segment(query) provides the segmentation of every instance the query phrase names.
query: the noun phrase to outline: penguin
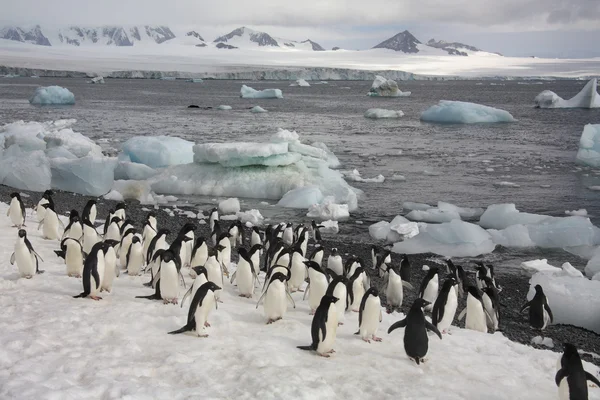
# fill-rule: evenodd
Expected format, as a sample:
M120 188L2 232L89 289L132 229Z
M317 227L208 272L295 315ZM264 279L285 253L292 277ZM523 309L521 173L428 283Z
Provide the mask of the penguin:
M157 225L156 214L152 211L148 213L145 221L142 232L142 237L143 249L142 247L144 262L148 262L147 258L148 248L152 240L157 234Z
M18 268L21 276L30 280L35 274L40 274L45 271L39 269L39 261L44 261L34 249L27 237L27 232L21 228L18 232L18 238L15 244L15 247L10 259L10 263L12 266L16 262Z
M215 227L215 222L219 221L219 215L218 210L217 208L213 208L210 213L209 220L209 225L211 232L214 231Z
M348 299L348 292L347 288L348 280L345 276L341 275L334 278L329 285L326 292L325 296L328 296L338 298L338 301L335 303L337 311L338 325L343 325L345 318L345 313L347 309Z
M88 219L93 223L95 223L97 215L97 210L96 201L94 200L89 200L84 207L82 213L82 218L86 218Z
M304 257L300 246L296 246L293 251L289 264L290 270L290 278L288 282L287 281L290 292L303 291L301 288L306 280L307 276L307 268L305 263L306 259Z
M287 277L282 273L276 272L271 277L265 292L262 295L257 304L256 309L258 307L263 297L264 297L264 313L267 319L267 324L270 324L283 318L287 310L287 301L290 300L295 309L295 303L286 285Z
M107 226L105 224L104 237L105 240L114 240L121 241L121 234L120 225L121 221L119 217L112 217Z
M76 298L82 298L89 297L95 301L103 299L98 295L101 289L101 280L100 273L104 274L104 248L109 245L103 242L99 242L94 245L86 258L83 270L83 292L73 297Z
M258 227L254 226L252 229L251 238L251 247L252 247L258 244L262 245L263 243L261 233Z
M183 235L189 239L183 243L182 248L183 250L181 255L182 259L182 267L189 267L191 263L191 256L194 245L194 241L195 237L194 231L197 227L191 223L187 223L180 229L179 235Z
M236 270L232 275L230 283L237 279L237 285L240 297L252 298L255 287L255 282L258 278L254 265L248 254L247 250L243 248L238 248L239 259Z
M428 271L422 282L419 290L418 297L425 299L429 304L425 307L425 311L429 311L433 308L433 304L437 298L439 285L438 268L436 267L431 267Z
M199 266L204 266L208 258L208 246L206 242L203 237L198 237L195 241L192 249L191 256L190 267L193 268Z
M184 295L181 302L181 306L182 308L187 298L191 296L192 300L199 287L208 281L206 268L203 266L197 266L192 268L196 276L193 283L188 290Z
M375 269L377 265L378 261L378 254L379 254L381 250L379 246L375 245L371 245L371 253L372 269Z
M214 283L221 288L223 287L223 268L221 263L218 258L219 250L223 247L217 244L217 247L209 251L209 255L207 260L204 266L205 266L207 273L208 280ZM221 291L219 288L215 293L215 297L218 302L220 298Z
M185 326L177 330L169 332L169 334L178 334L195 330L198 337L209 337L205 329L210 326L207 320L209 314L213 307L218 308L215 293L222 288L209 281L200 286L193 297L188 313L187 322Z
M482 300L481 293L477 287L473 286L469 286L467 292L467 302L466 306L460 314L458 318L459 321L463 319L466 314L466 319L465 328L486 333L488 332L487 325L488 319L491 319L484 307Z
M25 226L26 212L25 207L23 203L19 193L15 192L10 194L11 200L9 208L6 215L10 217L13 227L21 228L21 227Z
M320 229L320 228L324 227L321 225L317 225L315 221L313 220L311 221L311 225L313 236L313 238L316 243L320 243L322 239Z
M354 334L360 334L363 341L370 343L371 339L377 342L381 342L383 340L376 335L379 325L382 320L381 302L379 296L378 290L372 287L366 291L361 301L359 312L359 331Z
M267 270L271 267L275 265L278 258L280 254L284 249L284 245L281 240L275 239L276 241L272 242L267 253L265 262L265 266Z
M122 268L125 268L127 254L132 243L133 237L137 236L137 232L133 227L122 233L120 244L119 247L118 257ZM122 226L126 226L125 224Z
M479 262L476 268L477 270L476 280L477 286L480 290L487 286L485 279L487 277L491 279L494 287L500 290L496 283L495 278L493 267L491 264L485 265L481 262Z
M61 241L61 251L65 260L67 275L70 277L76 277L78 278L82 276L84 265L84 260L85 256L81 242L79 240L69 237L67 237Z
M442 336L438 329L425 318L423 308L429 306L428 301L418 297L413 303L406 317L406 318L391 325L388 330L388 334L398 328L405 327L404 340L403 338L405 352L410 359L415 361L417 365L425 361L428 351L428 330L434 332L442 340Z
M229 239L230 236L228 232L225 232L220 235L217 245L218 245L219 251L218 257L223 269L224 274L229 278L229 271L228 271L231 261L231 247Z
M444 282L432 310L432 324L438 328L443 334L447 333L450 326L451 326L455 316L458 304L458 292L457 288L458 284L453 276L449 276Z
M154 277L158 274L158 270L160 265L160 257L157 257L157 254L164 251L169 248L169 246L166 241L166 236L171 232L167 229L160 229L157 233L157 235L152 239L147 251L146 258L147 265L146 269L150 268L151 274L151 280L143 285L146 286L153 286Z
M105 265L104 276L101 283L101 291L111 292L114 278L120 276L119 268L117 268L117 257L115 249L115 246L119 244L119 242L115 240L106 240L103 242L107 245L104 248L104 257Z
M228 230L229 235L230 247L233 249L235 249L238 243L239 236L240 236L243 229L243 227L241 231L238 225L238 221L234 221L230 226Z
M365 293L367 289L365 287L363 275L365 274L363 267L358 267L348 281L348 293L349 299L348 306L351 310L355 312L359 312L360 304Z
M314 261L305 261L304 263L308 269L308 276L309 282L304 295L304 299L308 293L308 298L309 306L311 310L310 315L314 314L321 301L321 299L326 293L329 282L329 277L321 268L319 264ZM337 321L337 314L336 319Z
M288 266L291 260L291 255L293 255L294 251L294 249L290 248L284 248L278 255L274 260L273 265L275 265Z
M146 225L147 225L153 230L156 232L158 231L156 213L153 211L149 211L146 217L145 224Z
M392 265L388 270L384 281L386 288L387 312L391 313L395 308L398 309L402 306L403 300L404 287L411 289L414 287L409 283L402 280L400 266L396 265Z
M337 317L337 309L335 304L339 299L332 296L323 296L313 318L311 325L311 333L312 343L307 346L297 346L300 350L316 351L321 357L330 357L331 353L335 352L333 347L336 337L338 324Z
M125 262L125 267L129 276L136 276L142 274L142 267L144 263L143 252L143 246L141 242L139 237L134 235L132 238L132 241L127 252Z
M345 265L344 266L344 272L347 278L349 278L353 276L355 271L359 267L364 267L362 260L358 257L353 255L347 260Z
M532 329L543 330L548 326L548 324L553 322L553 315L546 297L541 286L539 285L534 286L535 294L531 300L524 304L520 311L520 314L528 308L529 308L529 322Z
M308 260L315 262L321 267L324 252L324 248L320 245L316 245L312 253Z
M468 280L465 272L462 266L454 264L450 258L446 260L448 271L454 278L457 284L456 287L458 292L458 296L462 298L464 295L468 286Z
M262 247L263 246L259 244L255 244L257 245L252 246L249 252L248 251L248 255L254 266L257 277L260 273L260 268L259 270L260 263L260 259ZM258 283L258 278L256 281L257 285Z
M62 239L68 237L76 239L80 239L83 234L83 226L80 219L79 214L76 210L71 210L69 217L69 222L62 235Z
M34 208L34 210L36 213L37 218L38 222L42 221L45 215L45 208L42 207L43 204L48 204L49 202L52 206L53 209L54 207L54 203L52 197L53 193L54 194L52 190L47 190L43 193L42 197Z
M401 266L400 270L402 279L403 281L411 283L411 265L408 257L405 253L404 255L403 253L401 261Z
M389 250L385 250L378 254L376 268L380 277L384 277L385 273L387 272L392 261L391 257L391 253Z
M115 210L113 214L113 216L116 216L120 218L122 222L126 221L126 207L125 203L121 202L116 205Z
M298 244L302 251L302 255L307 255L308 243L308 232L307 230L304 226L299 232L297 242L296 240L297 246Z
M482 301L486 314L487 319L488 331L492 333L498 330L499 324L499 302L498 291L495 287L492 286L483 288L482 293ZM487 278L491 282L491 278Z
M332 248L331 253L327 260L327 270L332 271L336 276L340 276L344 274L344 270L343 263L342 259L338 252L337 248Z
M50 203L41 205L45 208L44 219L40 222L38 226L38 230L43 226L42 232L44 239L51 240L60 240L61 236L59 233L59 227L64 227L63 223L55 212Z
M294 241L293 228L293 224L291 223L287 223L285 228L283 232L283 238L282 236L283 241L287 246L291 246Z
M83 235L81 239L80 239L82 243L84 252L87 254L89 253L94 245L100 241L100 236L97 231L93 224L87 218L83 218L82 221L83 231Z
M160 266L158 271L161 287L160 286L162 300L166 304L172 303L177 305L179 290L179 282L181 266L181 262L178 256L169 249L164 251L161 256Z
M564 352L560 360L560 365L555 377L555 382L558 387L559 395L559 400L588 400L588 389L587 380L600 387L600 381L592 374L584 370L580 356L576 347L569 343L564 343Z
M120 223L119 231L120 235L120 239L122 239L125 234L131 229L134 229L134 221L130 219L126 219L128 220L122 221Z

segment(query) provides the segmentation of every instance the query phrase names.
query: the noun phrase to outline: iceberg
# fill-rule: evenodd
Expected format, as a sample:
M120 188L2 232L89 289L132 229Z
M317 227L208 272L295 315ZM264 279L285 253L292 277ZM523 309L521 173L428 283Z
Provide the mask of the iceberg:
M321 225L320 232L323 234L336 234L339 232L339 228L338 221L331 220L327 220L319 223L320 227Z
M535 243L531 240L527 226L520 224L516 225L512 225L502 230L490 229L487 230L496 244L506 247L514 247L518 248L535 247Z
M483 228L504 229L512 225L516 225L520 224L524 225L535 224L554 218L546 215L529 213L517 211L515 204L509 203L504 204L495 204L488 206L484 213L481 215L479 223Z
M487 123L512 122L516 121L511 114L503 110L487 106L468 102L456 101L440 100L438 104L431 107L421 114L421 120L426 122L445 123L471 124L476 123Z
M410 212L405 217L410 220L415 221L431 223L440 223L449 222L453 220L460 220L461 218L459 214L455 211L451 210L446 211L434 208L425 211L419 210L414 210Z
M406 97L411 95L411 92L403 92L399 89L396 81L377 75L376 76L368 93L369 96L376 97Z
M600 96L597 92L597 79L593 78L588 82L580 92L569 100L565 100L552 91L545 90L538 94L534 100L535 106L538 108L600 108Z
M5 150L0 150L0 184L23 190L28 190L42 192L51 188L51 178L50 163L43 151L37 150L28 152L23 150L18 146L12 146Z
M241 86L241 93L240 97L248 99L276 99L274 98L283 99L282 91L279 89L267 89L259 91L245 85Z
M325 198L320 204L314 204L310 206L308 210L307 217L313 218L317 218L325 220L337 220L347 218L349 217L349 208L347 204L336 204L334 197L330 196Z
M600 247L598 247L594 252L591 257L587 263L585 268L584 271L586 275L587 276L591 278L597 276L600 272Z
M99 76L91 79L88 83L93 84L104 84L105 82L103 77Z
M78 132L73 131L71 128L63 128L63 129L52 131L43 136L43 139L46 143L46 149L61 148L66 150L78 158L84 157L88 155L101 156L102 154L102 150L100 146L87 137Z
M259 106L255 106L249 110L251 111L249 112L254 113L265 113L269 112L265 109Z
M239 200L236 198L229 198L220 202L219 201L218 208L220 213L225 214L235 214L239 212L241 208Z
M144 164L142 164L124 161L119 161L115 169L114 174L114 180L146 180L158 174L159 172L152 168L151 168Z
M374 119L388 119L399 118L405 115L403 112L399 110L398 111L375 108L367 110L364 115L365 118Z
M159 168L174 165L192 163L194 155L193 150L194 143L177 137L163 136L137 136L129 139L123 143L121 148L124 156L130 161L136 163L144 164L152 168Z
M386 240L388 235L390 232L390 223L386 221L381 221L376 223L369 226L369 233L372 238L376 240Z
M584 128L579 143L579 148L576 157L576 164L584 165L596 168L600 168L600 124L588 124L584 126Z
M306 80L302 79L297 79L294 84L293 82L290 86L306 87L310 87L310 85Z
M101 157L90 155L77 159L55 158L50 160L51 177L51 186L56 189L78 193L91 196L101 196L111 191L114 181L114 171L117 164L117 158Z
M372 178L363 178L357 169L353 169L355 170L347 171L340 171L344 177L348 180L366 183L383 183L385 180L384 176L380 174L376 177Z
M316 186L308 186L291 190L282 197L277 204L279 206L289 208L295 208L306 209L312 205L321 203L324 197L320 189Z
M273 143L264 143L238 142L236 143L212 143L200 144L193 146L193 161L196 163L218 163L224 166L238 167L252 165L268 165L266 160L271 160L276 159L280 161L285 161L286 156L289 155L287 142ZM296 160L282 164L271 163L272 166L287 165L297 162L299 158Z
M73 93L67 89L59 86L49 86L47 87L40 87L36 88L33 96L29 99L30 104L35 105L71 105L75 104L75 97Z
M431 224L421 224L419 234L412 238L394 244L392 251L402 254L414 254L431 252L437 254L448 257L473 257L492 252L496 246L492 239L491 235L480 226L459 220L453 220L446 223L430 225Z
M390 243L394 243L403 240L411 238L419 234L419 227L418 223L409 221L409 220L401 216L396 216L391 222L383 221L373 224L369 226L369 233L372 238L376 240L384 240Z

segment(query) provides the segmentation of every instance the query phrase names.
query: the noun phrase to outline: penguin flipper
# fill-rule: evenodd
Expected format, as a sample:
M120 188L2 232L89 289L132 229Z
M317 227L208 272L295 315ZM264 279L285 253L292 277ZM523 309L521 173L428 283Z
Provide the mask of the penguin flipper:
M40 255L35 251L32 249L31 248L32 253L40 260L43 262L44 262L44 261Z
M406 327L407 323L407 319L405 317L405 319L398 321L390 326L388 330L388 334L390 333L394 330L398 328Z
M600 386L600 382L595 376L590 373L586 371L585 370L586 380L587 380L592 382L598 386L599 388Z
M13 252L10 258L10 264L13 265L14 265L15 261L15 252Z
M302 350L309 351L315 350L313 346L311 345L307 345L309 346L297 346L297 348Z
M168 334L179 334L187 332L192 330L195 328L192 328L190 323L186 324L186 325L179 329L174 331L168 332ZM195 326L195 319L194 321L193 320Z
M292 297L290 292L289 291L289 290L286 286L285 291L286 289L286 295L287 297L291 302L293 306L293 308L296 308L295 302Z
M39 222L37 230L41 230L39 229L43 226L44 220L44 219L43 219Z
M409 282L403 280L402 283L403 286L409 289L414 290L414 286Z
M90 293L81 292L83 293L81 293L78 295L73 296L73 298L83 298L88 297L86 296Z
M230 280L230 284L233 284L234 281L237 273L237 269L232 275Z
M306 288L305 287L305 291L303 296L303 300L305 300L310 288L310 280Z
M55 254L59 257L64 259L66 255L65 252L66 251L60 250L54 250Z
M562 368L556 373L555 378L555 382L556 386L560 386L560 381L561 383L562 379L566 378L567 374L567 370L564 368ZM587 372L586 373L587 375ZM587 376L586 377L587 379Z
M457 321L458 321L462 320L465 316L467 311L467 307L465 307L461 313L459 315L457 319Z
M550 319L550 322L553 322L553 315L551 310L548 304L547 300L545 300L544 303L544 308L549 315Z
M439 336L440 340L442 340L442 336L438 329L428 321L426 319L425 324L426 328L431 331L432 331L437 334L438 338Z
M190 296L193 288L193 284L186 292L183 297L181 303L180 307L182 308L188 296Z
M259 299L257 303L256 308L257 309L260 304L261 300L263 299L267 292L266 290L263 290L263 292Z
M520 313L521 313L527 309L527 308L531 306L531 302L529 301L523 305L519 312Z

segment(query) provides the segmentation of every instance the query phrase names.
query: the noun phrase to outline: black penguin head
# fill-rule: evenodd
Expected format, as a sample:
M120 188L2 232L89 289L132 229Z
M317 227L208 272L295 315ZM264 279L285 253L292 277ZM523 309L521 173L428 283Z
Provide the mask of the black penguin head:
M213 208L212 210L211 208L210 215L217 213L218 213L218 209L217 208Z
M125 210L126 208L126 204L122 202L116 205L115 210L119 210L121 209Z
M334 304L340 299L332 295L324 295L321 300L319 307L323 307L327 308L332 304Z
M170 234L171 233L169 229L168 229L162 228L164 229L160 229L157 234L158 237L162 236L166 236Z
M481 300L482 299L480 290L475 286L469 286L467 289L467 291L470 295L479 300Z
M112 240L108 239L109 240L105 240L103 241L109 245L109 246L113 247L120 243L120 242L116 240Z
M331 251L331 256L336 256L338 251L337 248L332 248Z
M322 272L322 270L318 263L317 263L313 261L306 261L302 262L306 265L306 267L314 269L320 272Z
M194 248L196 248L196 249L200 247L205 243L205 239L202 237L197 237L194 244Z
M251 255L255 253L255 252L260 250L264 247L260 244L256 244L250 249L249 254Z
M120 218L116 216L114 217L110 220L111 225L113 223L115 223L117 224L121 222L121 218Z
M413 303L412 308L418 308L422 309L427 306L431 304L430 302L422 298L417 298Z
M445 281L444 282L443 286L449 286L451 287L458 284L458 283L455 278L452 274L451 274L447 276Z
M26 238L27 234L25 230L24 229L20 229L18 232L18 236L21 238Z
M220 287L213 282L209 281L202 285L202 286L207 288L207 290L212 290L213 292L219 290L221 290L221 287Z
M225 248L225 246L218 244L219 245L215 246L215 250L219 252L224 250Z
M168 250L165 250L162 254L161 258L163 262L170 262L175 260L175 255L172 251Z
M53 207L52 203L46 203L41 206L47 210L49 209L53 211L54 211L54 207ZM21 199L18 197L17 197L17 198Z
M79 217L79 214L77 210L73 209L74 210L71 210L69 214L69 218L71 219L75 217Z
M534 288L537 296L537 294L543 295L544 294L543 289L541 286L542 285L537 284L537 286L536 284Z
M256 233L260 235L260 231L258 227L254 226L253 228L252 226L252 230Z
M181 228L180 233L186 234L195 230L196 228L197 227L193 224L191 223L187 223Z
M246 249L242 247L241 246L238 250L238 255L239 253L240 258L242 258L247 261L250 259L250 258Z
M197 276L204 274L206 278L208 276L207 271L205 267L203 266L197 266L192 268L195 272Z
M281 272L275 272L277 273L273 274L270 281L272 282L276 280L280 280L278 281L284 282L288 280L288 276L287 276Z
M140 242L140 238L137 236L133 236L132 241L132 243L138 243Z
M379 293L377 289L373 287L371 287L365 292L365 296L369 296L370 295L374 297L379 297Z
M222 232L218 237L218 242L220 242L225 239L229 239L232 235L228 232Z
M10 194L11 199L12 198L15 198L20 199L20 194L18 192L14 192Z
M156 213L154 211L150 211L150 213L149 211L146 217L146 220L149 220L151 218L156 218Z
M46 190L43 194L42 198L47 199L51 196L55 194L54 193L52 190Z
M564 357L569 358L575 357L580 358L577 348L572 344L568 343L564 343Z
M97 204L96 200L89 200L86 205L86 208L89 208Z

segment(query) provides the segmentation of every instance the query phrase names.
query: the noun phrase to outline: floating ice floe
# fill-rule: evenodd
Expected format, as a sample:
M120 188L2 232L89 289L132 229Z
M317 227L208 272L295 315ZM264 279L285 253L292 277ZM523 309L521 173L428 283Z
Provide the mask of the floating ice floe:
M369 232L371 237L376 240L384 240L390 243L398 242L416 236L419 232L419 224L412 222L401 216L396 216L391 222L383 221L373 224L369 226Z
M293 83L289 85L291 86L306 87L310 87L310 85L306 80L302 79L298 79Z
M99 76L91 79L88 83L93 84L104 84L105 82L103 77Z
M483 105L468 102L441 100L438 104L431 107L421 114L421 120L426 122L449 123L467 124L480 123L488 123L511 122L516 121L510 113L504 110L499 109Z
M144 164L152 168L159 168L174 165L192 163L194 155L193 150L194 143L177 137L163 136L134 136L121 145L122 153L121 160Z
M251 111L249 112L254 113L267 113L268 111L260 106L255 106L249 110Z
M581 209L577 210L566 210L565 213L566 215L575 216L582 216L584 217L588 215L587 210L585 209Z
M387 119L400 118L404 116L403 112L399 110L398 111L383 109L376 108L372 108L367 110L364 115L365 118L374 119Z
M496 246L493 241L489 233L477 225L458 220L453 220L449 222L440 224L421 224L419 227L419 234L414 237L404 241L395 243L392 250L397 253L404 254L414 254L430 252L448 257L473 257L492 252Z
M374 80L371 88L368 93L369 96L378 97L406 97L411 95L411 92L403 92L399 89L396 81L377 75Z
M339 232L339 228L338 221L331 220L327 220L319 223L320 227L321 225L320 232L323 234L336 234Z
M219 110L232 110L232 107L228 105L220 105L216 108Z
M376 177L372 178L363 178L357 169L352 170L344 170L340 171L344 177L348 180L353 181L367 183L383 183L385 180L384 176L380 174Z
M426 204L412 203L406 202L404 208L417 207L405 216L410 220L431 223L442 223L457 219L471 219L476 218L483 214L484 210L480 208L462 208L450 203L440 201L437 208L429 206Z
M518 188L521 188L519 187L521 186L513 182L505 181L501 181L499 182L495 182L493 185L497 187Z
M600 168L600 124L588 124L584 126L584 128L579 143L579 148L576 157L576 162L577 164L590 166L596 168Z
M314 204L308 207L308 211L307 216L313 218L317 218L325 220L338 220L350 217L349 216L349 208L347 204L339 204L335 203L335 198L331 196L323 199L323 201L319 204Z
M600 281L591 280L585 277L569 263L563 264L562 268L553 267L543 260L539 260L538 271L533 274L530 280L530 287L527 297L528 301L532 299L535 293L534 287L539 284L543 289L554 317L554 323L574 325L600 333L600 296Z
M225 214L235 214L239 212L241 208L239 200L236 198L229 198L220 202L219 201L218 208L220 213Z
M240 97L248 99L276 99L274 98L283 99L282 91L279 89L266 89L259 91L245 85L243 85L241 89L241 95Z
M75 97L73 93L67 89L59 86L50 86L46 87L38 87L29 101L32 105L71 105L75 104Z
M555 93L549 90L545 90L538 94L534 100L535 106L539 108L596 108L600 107L600 96L597 92L597 78L591 79L577 95L568 100L563 99Z
M393 181L406 181L406 180L405 176L401 175L400 175L394 174L396 175L392 175L392 177L390 179Z
M192 78L187 80L189 81L187 82L194 83L203 83L204 81L203 79L199 78Z

